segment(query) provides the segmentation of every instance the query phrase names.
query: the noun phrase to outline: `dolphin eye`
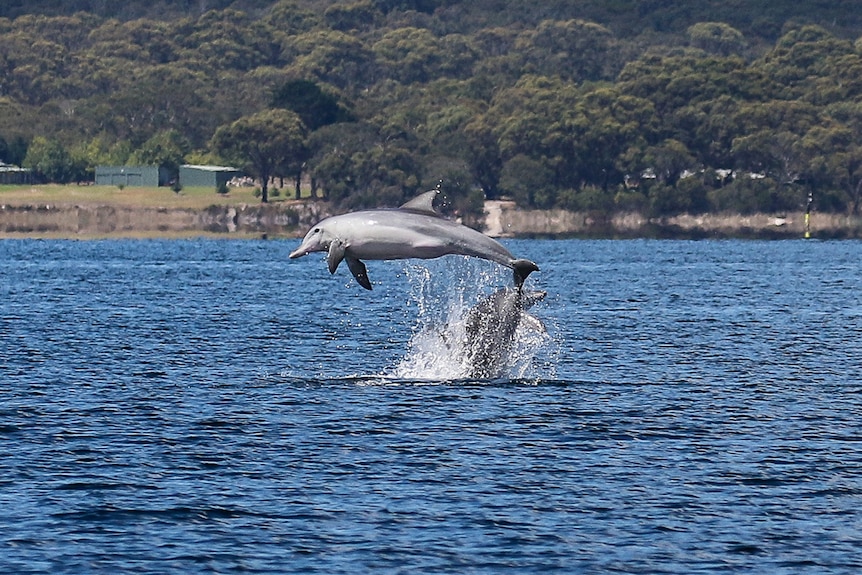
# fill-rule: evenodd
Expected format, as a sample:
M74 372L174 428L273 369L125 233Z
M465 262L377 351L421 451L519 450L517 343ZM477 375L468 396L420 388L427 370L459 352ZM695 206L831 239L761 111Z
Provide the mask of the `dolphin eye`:
M314 234L320 233L320 228L314 228L312 233L316 233Z

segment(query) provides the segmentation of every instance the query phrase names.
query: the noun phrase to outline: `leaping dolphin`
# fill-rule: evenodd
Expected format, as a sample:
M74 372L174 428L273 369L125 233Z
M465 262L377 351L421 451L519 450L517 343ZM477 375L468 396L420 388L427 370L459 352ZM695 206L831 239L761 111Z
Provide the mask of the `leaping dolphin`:
M346 260L349 269L359 284L366 289L372 289L365 264L360 260L428 259L454 254L476 257L492 261L513 269L515 285L520 287L528 274L539 269L534 262L524 259L517 259L499 242L477 231L442 217L433 207L433 200L439 192L431 189L395 209L376 209L353 212L324 219L308 231L300 246L289 255L292 260L316 251L327 251L327 262L330 273L334 274L342 260Z
M466 357L469 367L469 377L488 379L499 377L506 366L519 326L545 334L546 329L540 320L525 311L545 298L546 291L527 291L521 286L517 288L506 287L496 291L481 301L466 314Z

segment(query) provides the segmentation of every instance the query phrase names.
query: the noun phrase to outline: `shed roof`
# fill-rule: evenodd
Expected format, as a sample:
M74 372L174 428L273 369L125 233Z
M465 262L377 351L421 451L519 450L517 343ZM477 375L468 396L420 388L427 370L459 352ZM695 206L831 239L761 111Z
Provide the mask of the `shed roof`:
M239 171L237 168L224 166L208 165L195 165L187 164L181 166L182 168L195 169L203 171L221 172L222 171Z
M4 163L4 162L0 161L0 172L30 172L30 169Z

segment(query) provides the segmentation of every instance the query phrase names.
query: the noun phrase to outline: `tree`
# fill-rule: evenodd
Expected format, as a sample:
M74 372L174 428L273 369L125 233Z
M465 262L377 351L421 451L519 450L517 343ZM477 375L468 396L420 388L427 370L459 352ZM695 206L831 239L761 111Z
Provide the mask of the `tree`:
M719 2L701 3L699 11L673 2L602 1L525 3L512 0L212 0L109 3L102 0L0 2L0 31L0 134L9 144L0 156L22 161L32 137L41 136L31 159L54 178L72 177L56 167L64 164L61 147L76 164L120 163L134 150L141 162L163 163L176 130L202 158L219 127L274 106L295 112L321 145L304 168L298 155L270 167L270 173L295 177L308 172L341 208L392 202L443 177L473 191L478 185L489 199L517 188L518 198L533 205L567 204L595 210L647 203L663 211L695 208L704 192L724 209L788 205L787 198L815 189L819 210L862 210L862 136L858 107L862 99L862 38L862 14L851 0L830 3L780 2L765 9L748 0L735 3L731 11ZM700 178L678 178L680 166L703 168ZM532 191L517 180L524 176L542 184ZM658 178L639 178L650 167Z
M478 116L465 126L464 133L467 145L466 157L473 177L488 199L497 199L500 194L499 184L502 167L502 160L498 140L493 131L493 127L488 125L485 114Z
M73 145L69 151L72 157L83 166L88 180L92 181L95 176L95 168L100 165L118 166L127 164L131 154L131 143L123 140L119 141L111 140L102 135L93 138L88 141L80 141Z
M833 152L829 154L829 163L837 177L836 185L845 192L850 213L857 215L862 207L862 103L849 103L833 106L829 111L831 117L851 132L849 142L839 148L838 153Z
M505 163L501 171L500 187L509 193L518 204L524 206L533 206L541 208L551 208L555 200L555 184L553 172L540 162L524 155L516 155Z
M342 121L349 121L353 118L348 111L339 104L337 98L325 92L313 81L299 79L287 81L274 91L271 104L275 108L282 108L290 110L298 114L307 128L311 131L315 131L321 127Z
M862 59L850 41L837 38L824 29L817 26L805 26L789 32L780 38L773 49L757 62L755 66L780 83L784 90L783 99L804 99L817 104L831 103L862 94L862 80L858 77L862 69Z
M396 206L415 193L420 183L421 165L406 139L387 133L379 127L368 123L357 122L333 124L322 128L311 135L310 140L314 154L310 162L312 179L320 185L329 200L345 208L353 209L385 205Z
M374 55L362 40L339 31L315 31L289 37L284 40L281 55L282 60L292 63L287 71L292 77L311 78L354 94L366 89L373 84L377 77Z
M133 152L129 161L137 164L165 167L175 179L178 175L180 165L185 162L185 155L190 152L190 145L183 135L175 130L168 130L154 135L139 148Z
M182 42L194 55L188 57L197 59L204 68L215 70L235 69L240 70L248 70L264 64L274 64L279 51L277 44L271 41L274 31L266 23L254 20L246 13L230 9L220 11L212 10L205 13L190 27L187 35L182 37Z
M416 82L426 82L436 76L443 61L444 56L440 42L430 30L412 27L406 27L387 32L378 42L373 45L372 49L388 74L393 78L405 84Z
M675 186L685 171L695 167L695 159L684 144L676 140L668 139L655 146L648 147L645 151L645 164L653 170L658 180L669 186Z
M771 93L779 91L773 79L761 69L748 66L742 58L737 56L722 57L713 55L705 55L701 50L683 49L662 56L651 51L627 64L618 77L617 87L623 92L647 99L653 102L660 117L670 119L677 110L711 101L723 96L731 96L742 100L762 101Z
M24 167L31 169L38 177L50 182L66 183L82 177L83 167L77 164L63 145L56 140L49 140L38 135L32 140L23 163Z
M382 13L374 6L370 0L360 0L360 1L348 4L336 4L326 9L324 13L324 17L328 25L334 29L344 31L356 30L369 28L382 17Z
M726 56L733 54L740 54L746 47L744 36L737 30L724 22L703 22L692 25L688 28L687 32L691 45L717 55Z
M556 21L546 20L533 30L526 32L517 40L516 49L521 55L526 72L549 76L559 76L568 81L591 81L612 79L618 71L619 52L614 38L609 30L598 24L581 20Z
M295 0L280 0L271 7L263 21L273 29L280 30L287 34L292 35L302 33L310 30L318 25L321 19L317 12L300 7L300 3Z
M585 183L600 187L603 191L610 191L611 187L622 184L625 175L620 169L620 159L626 155L632 146L643 147L655 139L658 131L654 107L650 101L620 93L617 89L599 88L585 94L575 124L574 136L581 177Z
M0 135L0 161L8 164L19 165L22 163L26 155L28 145L21 135L15 136L11 141L8 141Z
M697 163L717 169L734 169L734 158L732 152L732 143L734 138L744 135L740 113L741 101L728 95L721 95L716 98L684 106L676 110L669 120L668 131L673 134L673 138L685 144L695 157Z
M268 202L268 185L271 177L293 175L299 180L303 165L307 158L307 130L300 118L295 112L279 109L274 109L243 117L228 125L221 126L212 137L211 146L218 154L230 162L242 167L246 171L259 179L261 183L262 202Z
M803 102L772 101L764 104L753 104L739 109L737 119L744 133L733 140L732 150L739 166L750 171L765 174L781 184L794 184L804 172L807 166L807 153L799 142L811 127L820 123L815 107Z

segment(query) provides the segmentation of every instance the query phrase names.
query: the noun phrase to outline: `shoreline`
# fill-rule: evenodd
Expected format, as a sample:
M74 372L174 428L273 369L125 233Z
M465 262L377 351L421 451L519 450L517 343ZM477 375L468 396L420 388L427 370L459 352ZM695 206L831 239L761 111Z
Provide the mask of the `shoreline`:
M301 237L310 226L331 214L328 203L317 200L286 200L270 203L214 203L204 206L137 205L120 202L74 203L54 202L50 203L28 202L3 203L0 194L0 239L25 238L44 239L172 238L202 237L237 238ZM479 229L491 237L504 238L546 237L699 239L714 238L785 239L805 237L804 213L766 214L684 214L651 219L639 213L622 213L609 216L561 210L525 210L517 208L513 202L496 200L485 202L485 216ZM862 217L839 214L813 213L811 217L811 238L854 239L862 238Z
M622 239L646 238L661 239L792 239L806 237L805 215L803 211L777 214L683 214L672 216L651 217L635 212L626 212L608 215L555 209L547 210L522 210L510 201L487 201L485 205L485 227L498 233L497 237L572 237ZM862 239L862 216L812 212L810 220L810 237L824 239Z

